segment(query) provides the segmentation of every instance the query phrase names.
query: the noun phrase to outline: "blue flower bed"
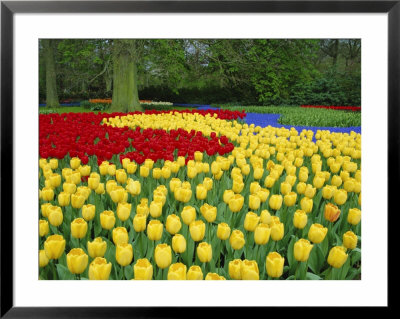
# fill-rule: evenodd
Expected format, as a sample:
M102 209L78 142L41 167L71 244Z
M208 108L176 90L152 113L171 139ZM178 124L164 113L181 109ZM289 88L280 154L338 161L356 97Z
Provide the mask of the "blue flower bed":
M76 102L74 103L60 103L60 106L80 106L80 102ZM44 107L47 105L45 104L39 104L39 107Z
M250 113L246 113L245 121L248 125L253 124L257 126L265 127L269 125L275 127L284 127L288 129L294 127L299 133L304 129L309 130L313 130L314 134L319 130L328 130L332 132L349 133L353 131L357 133L361 133L361 126L355 127L319 127L301 126L297 126L285 125L278 123L278 119L280 118L281 114L268 114Z

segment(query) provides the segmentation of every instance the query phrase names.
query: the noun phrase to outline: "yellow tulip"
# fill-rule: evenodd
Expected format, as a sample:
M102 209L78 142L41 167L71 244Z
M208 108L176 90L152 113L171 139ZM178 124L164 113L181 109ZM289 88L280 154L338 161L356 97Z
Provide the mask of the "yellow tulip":
M169 267L167 276L167 280L186 280L186 276L187 268L183 263L178 262L178 263L171 264Z
M86 221L82 218L75 218L71 223L71 235L72 237L80 239L85 237L88 229L88 225Z
M239 181L235 181L235 179L233 182L232 189L236 194L241 193L244 187L244 183Z
M182 253L186 251L186 240L184 236L180 234L175 234L172 238L172 249L173 249L175 253Z
M202 271L200 267L196 265L194 265L190 267L187 273L187 280L203 280L203 275Z
M229 238L231 230L228 224L226 223L219 223L217 229L217 237L221 240L225 240Z
M57 206L52 206L47 208L47 216L49 221L51 225L57 227L62 224L63 220L63 215L61 207Z
M175 215L176 214L172 214L168 216L166 220L166 230L172 235L178 233L182 226L179 216Z
M247 231L253 232L256 228L259 222L260 218L258 215L253 212L248 212L245 217L244 222L244 229Z
M292 185L287 182L282 182L280 186L280 190L282 195L286 195L290 193L291 191Z
M175 190L174 194L175 200L186 203L191 199L192 194L192 190L186 188L180 187L176 189Z
M279 210L281 208L283 199L281 195L271 195L270 197L269 204L270 208L275 210Z
M189 228L190 234L193 241L200 241L204 238L205 232L205 223L201 220L195 220L190 223Z
M299 229L303 229L307 224L308 220L307 214L305 211L301 210L296 210L293 217L293 226Z
M134 279L137 280L151 280L153 276L153 267L149 260L146 258L142 258L144 259L138 259L136 263L133 267L134 271Z
M254 232L254 242L258 245L265 245L269 240L271 232L271 230L268 224L262 223L263 224L258 224Z
M66 242L62 235L50 235L52 236L48 236L44 244L44 248L46 255L48 259L56 259L60 258L64 251Z
M72 159L71 157L70 163L70 167L73 169L78 169L79 165L80 167L81 161L78 157L73 157Z
M43 200L48 201L52 201L54 197L54 192L52 188L48 187L44 187L41 191L41 196Z
M338 205L343 205L347 200L347 194L346 190L342 189L338 189L334 194L334 202Z
M237 230L233 230L230 236L230 239L229 239L231 247L235 250L239 250L242 249L245 243L244 235L241 231L236 229Z
M84 272L88 264L88 255L80 248L74 248L70 250L70 251L67 255L67 264L69 271L73 274L80 274Z
M85 196L81 193L79 192L77 192L71 195L71 203L72 207L76 209L80 209L84 204L85 200Z
M284 259L279 253L275 252L270 252L266 258L266 269L268 276L275 278L281 277L283 273Z
M171 248L169 245L165 244L158 244L155 249L154 255L155 261L158 267L162 269L164 269L170 266L172 259L172 255Z
M152 172L152 177L155 179L160 179L161 177L161 169L159 168L154 168Z
M147 178L149 175L149 167L148 167L144 165L143 164L140 168L140 176L145 177L143 178Z
M95 216L95 206L91 204L87 204L82 207L82 215L85 220L88 221L92 220Z
M204 200L207 196L207 190L202 184L198 184L196 187L196 198L199 200Z
M49 262L49 260L45 252L45 250L40 250L39 253L39 267L41 268L47 266Z
M186 225L190 225L190 223L196 219L196 211L193 207L189 206L185 206L182 211L181 213L181 217L183 221Z
M243 196L239 194L235 194L234 196L230 198L228 202L229 205L229 209L234 213L238 212L242 209L244 202L244 198Z
M297 198L297 194L294 192L290 192L284 196L284 202L286 206L290 207L295 205Z
M231 261L230 261L228 266L229 276L234 280L241 280L242 278L241 272L242 264L242 260L240 259L235 259Z
M141 185L139 181L129 181L131 182L127 183L126 189L132 196L136 196L140 194L141 190Z
M316 193L316 188L309 184L307 184L304 194L304 195L310 199L312 199Z
M92 258L100 257L104 257L107 247L107 243L100 237L96 237L92 242L87 241L87 247L89 255Z
M299 239L294 245L294 256L297 261L302 262L307 261L309 257L311 251L313 247L313 246L308 240L301 238L303 239Z
M272 223L270 227L271 227L271 237L274 241L278 241L282 239L284 235L284 224L280 222L276 222L278 223Z
M54 173L50 175L49 180L52 187L55 188L61 185L61 176L58 174Z
M257 210L260 206L261 203L260 198L256 195L249 195L249 208L253 210Z
M197 247L197 255L200 261L200 262L207 263L205 262L210 262L212 258L212 246L209 244L205 242L201 242Z
M226 280L226 278L223 278L225 277L219 275L216 273L208 273L205 278L205 280Z
M90 263L89 268L89 280L108 280L110 275L112 266L111 262L106 263L108 262L105 258L99 257L97 257Z
M357 225L361 220L361 210L357 208L351 208L353 209L349 209L348 216L347 215L347 220L350 224L355 225Z
M150 241L151 240L156 241L161 239L163 231L163 224L158 220L150 220L147 226L147 235Z
M49 232L49 225L47 221L45 220L39 220L39 233L40 237L46 236Z
M95 193L98 194L103 194L105 193L104 184L105 183L99 183L99 186L96 188Z
M312 243L318 244L322 242L325 238L328 231L328 228L324 227L321 224L315 223L311 225L311 226L308 233L308 237Z
M125 227L117 227L113 229L112 233L112 237L113 241L116 246L123 243L128 243L129 239L129 236L127 231Z
M271 215L268 210L262 210L260 216L260 222L264 224L268 224L268 226L271 222Z
M115 216L113 211L103 211L100 215L100 222L103 229L105 229L109 230L113 228L115 224Z
M296 190L298 194L304 194L306 189L306 184L303 182L299 182L296 187Z
M64 207L69 205L70 203L70 194L66 192L60 192L58 196L58 202L59 206Z
M207 222L211 223L216 219L217 213L217 207L212 206L206 203L200 207L200 211L203 216L207 221Z
M133 249L131 244L126 243L116 244L116 253L115 257L118 264L123 267L127 266L132 262L133 256Z
M303 197L300 202L301 209L307 213L307 214L311 212L313 207L313 200L307 197Z
M250 260L244 259L246 260L243 260L241 268L241 279L244 280L259 280L259 271L257 263L255 260Z
M348 257L348 254L346 254L346 248L342 246L336 246L330 249L327 260L328 264L335 268L341 268L346 261Z

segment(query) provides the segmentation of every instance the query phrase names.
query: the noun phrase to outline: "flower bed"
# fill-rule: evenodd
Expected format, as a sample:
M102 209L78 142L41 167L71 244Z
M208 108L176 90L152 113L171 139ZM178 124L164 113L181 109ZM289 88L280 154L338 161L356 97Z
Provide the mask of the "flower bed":
M335 106L311 105L301 105L302 108L320 108L338 110L356 111L361 111L361 107L357 106Z
M158 111L104 114L78 113L39 115L39 211L39 279L114 279L224 280L295 279L360 279L361 270L361 135L353 132L347 134L318 131L315 135L310 131L242 124L237 121L244 113L210 111Z

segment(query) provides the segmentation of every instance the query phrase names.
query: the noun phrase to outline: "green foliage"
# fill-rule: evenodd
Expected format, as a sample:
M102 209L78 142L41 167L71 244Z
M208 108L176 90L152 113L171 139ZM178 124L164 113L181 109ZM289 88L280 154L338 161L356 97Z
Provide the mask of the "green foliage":
M90 107L90 111L100 111L102 112L110 109L110 104L102 103L91 103Z
M80 104L80 106L86 109L90 109L90 108L92 105L92 103L91 103L87 100L83 101L81 101Z

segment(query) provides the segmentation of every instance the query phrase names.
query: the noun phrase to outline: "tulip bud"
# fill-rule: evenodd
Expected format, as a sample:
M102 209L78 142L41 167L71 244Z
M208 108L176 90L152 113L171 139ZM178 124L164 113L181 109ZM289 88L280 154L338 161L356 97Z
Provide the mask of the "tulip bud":
M144 166L149 167L147 168L152 169L154 164L154 161L151 159L146 159L144 163Z
M360 222L361 218L361 210L357 208L351 208L353 209L349 209L348 214L347 220L350 224L355 225L356 225Z
M123 243L128 243L129 239L129 236L127 231L125 227L117 227L113 229L112 234L112 238L115 245L116 246Z
M211 223L216 219L217 213L217 208L206 203L200 207L200 211L203 216L207 221L207 222Z
M327 221L334 222L339 218L341 212L339 208L331 203L327 203L325 206L324 212L324 216Z
M247 231L253 232L256 228L259 222L260 218L258 215L253 212L248 212L245 217L244 222L244 229Z
M258 180L261 179L264 173L264 169L262 168L257 168L255 169L254 170L254 174L253 172L254 178L254 179Z
M200 241L204 238L205 232L205 223L201 220L195 220L190 223L189 228L190 234L193 241Z
M80 239L85 237L87 232L88 226L86 221L82 218L75 218L71 223L71 233L72 237Z
M261 223L269 225L271 222L271 215L268 210L262 210L260 216L260 221Z
M342 189L339 189L335 191L334 196L334 202L338 205L343 205L347 200L347 194L346 190Z
M284 235L284 224L280 222L276 222L278 223L272 223L270 227L271 227L271 237L274 241L278 241L282 239Z
M200 262L207 263L205 262L210 262L212 258L212 249L211 245L205 242L201 242L197 247L197 255L200 261Z
M39 253L39 267L41 268L47 266L49 262L49 260L45 252L45 250L40 250Z
M113 211L103 211L100 215L100 222L103 229L111 230L114 227L115 223L115 216Z
M158 168L154 168L152 172L152 177L155 179L160 179L161 177L161 169L157 167Z
M266 258L266 269L268 276L275 278L281 277L283 273L284 259L279 253L275 252L270 252Z
M196 212L194 208L190 206L185 206L182 211L181 213L181 217L183 221L186 225L190 225L190 223L196 219Z
M92 258L100 257L104 257L107 247L107 243L104 241L103 241L101 237L97 237L91 242L87 241L87 247L89 255Z
M71 157L70 163L70 167L73 169L78 169L79 165L80 167L81 161L78 157L73 157L72 159Z
M87 205L82 206L82 215L85 220L88 221L92 220L95 216L95 206L91 204L87 204Z
M297 194L294 192L290 192L284 196L284 202L286 206L290 207L295 205L297 198Z
M172 235L178 233L182 226L179 216L175 215L176 214L172 214L168 216L166 220L166 230Z
M236 181L234 180L233 182L232 189L236 194L241 193L244 187L244 183L242 182Z
M293 217L293 226L299 229L303 229L307 224L308 220L307 214L305 211L301 210L296 210L296 211Z
M169 266L167 277L167 280L186 280L186 276L187 268L183 263L177 262L179 263L175 263Z
M241 231L236 229L232 231L229 241L231 246L234 250L238 250L242 249L245 243L244 235Z
M161 239L163 231L163 224L158 220L150 220L147 226L147 235L150 241L151 240L156 241Z
M134 271L134 279L137 280L151 280L153 276L153 267L152 265L147 258L142 258L144 259L138 259L136 263L133 267Z
M192 193L192 191L193 190L182 187L175 189L174 195L175 199L175 200L186 203L191 199Z
M244 280L259 280L259 271L257 263L255 260L250 260L244 259L241 266L241 279Z
M91 263L89 266L89 279L92 280L108 280L110 275L112 266L111 262L107 263L107 259L100 257L96 257Z
M54 170L58 168L58 160L56 159L50 159L49 162L50 168Z
M241 275L242 261L241 259L235 259L231 261L230 260L228 270L229 268L229 276L234 280L240 280L242 279Z
M55 188L61 185L61 176L58 174L54 173L50 175L49 179L51 187Z
M52 226L57 227L62 224L63 220L63 215L61 207L57 206L52 206L47 208L47 216L49 221Z
M45 220L39 220L39 233L40 237L46 236L49 232L49 225L47 221Z
M316 193L316 188L312 187L312 185L308 184L307 184L304 194L304 195L310 199L312 199Z
M261 187L259 183L257 182L252 182L250 185L250 194L254 194L261 190Z
M52 188L48 187L44 187L41 192L41 196L43 200L48 201L52 201L54 197L54 192Z
M162 269L164 269L170 266L172 259L172 255L171 248L169 245L165 244L158 244L155 249L154 255L155 261L158 267Z
M296 190L298 194L304 194L306 189L306 184L303 182L299 182L296 187Z
M187 273L187 280L203 280L203 275L202 271L200 267L196 265L194 265L190 267Z
M203 153L199 151L196 151L194 154L195 161L200 162L203 160Z
M286 182L282 182L280 186L280 190L282 195L284 195L288 194L291 190L292 186L288 183Z
M258 224L254 232L254 242L258 245L264 245L267 243L268 243L270 237L271 231L270 227L266 224L262 223L263 224Z
M126 243L116 244L116 260L119 265L123 267L127 266L128 265L132 262L133 256L133 249L131 244Z
M313 247L313 246L308 240L301 238L303 239L299 239L294 245L294 256L297 261L302 262L307 261L309 257L311 251Z
M228 204L229 204L229 208L233 213L237 213L238 212L242 209L244 202L244 198L242 195L238 194L237 194L230 198Z
M228 224L224 223L219 223L217 229L217 237L221 240L225 240L229 238L231 230Z
M226 280L226 278L217 274L218 273L211 273L211 272L206 275L205 280Z
M198 184L196 187L196 198L200 200L204 200L207 196L207 190L202 184Z
M281 195L271 195L269 201L269 205L271 209L278 210L281 208L283 199Z
M149 168L146 166L142 165L141 167L140 165L140 176L145 177L143 178L147 178L149 175Z
M312 243L318 244L322 242L325 238L328 231L328 228L324 227L321 224L315 223L311 225L311 226L308 233L308 237Z
M70 250L70 251L67 255L67 264L69 271L73 274L80 274L84 272L88 264L88 255L80 248L74 248Z
M175 234L172 239L172 249L173 249L175 253L181 253L185 252L186 248L186 240L184 236L180 234Z
M141 185L139 181L132 181L128 183L126 187L126 190L133 196L139 195L141 191Z
M172 178L170 181L169 185L170 187L170 189L173 193L177 188L181 187L182 183L180 179L176 178Z
M303 197L300 202L301 209L307 213L307 214L311 212L313 207L313 200L307 197Z
M249 195L249 208L253 210L257 210L260 206L261 203L260 198L256 195Z
M342 246L336 246L330 249L327 260L328 264L335 268L341 268L346 261L348 257L348 254L346 254L346 248Z

